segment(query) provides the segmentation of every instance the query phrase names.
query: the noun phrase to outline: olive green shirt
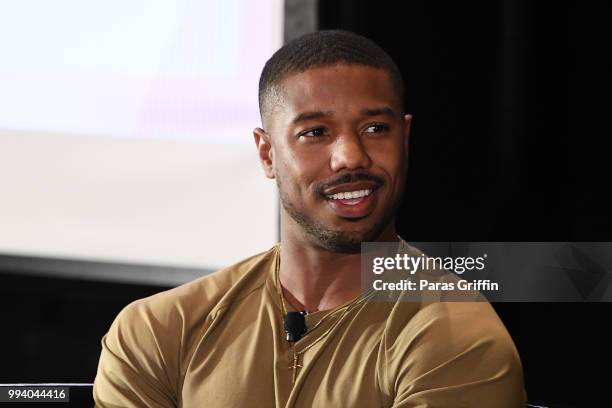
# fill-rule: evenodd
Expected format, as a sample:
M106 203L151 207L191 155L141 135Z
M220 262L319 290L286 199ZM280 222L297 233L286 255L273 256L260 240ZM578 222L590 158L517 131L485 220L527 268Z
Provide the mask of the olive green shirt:
M315 312L306 316L308 331L295 345L285 340L279 294L274 281L275 265L279 262L280 250L278 245L268 251L184 285L132 303L122 310L102 340L102 350L93 392L97 407L218 407L226 408L261 407L307 407L524 408L526 401L520 359L508 332L488 302L348 302L332 310Z

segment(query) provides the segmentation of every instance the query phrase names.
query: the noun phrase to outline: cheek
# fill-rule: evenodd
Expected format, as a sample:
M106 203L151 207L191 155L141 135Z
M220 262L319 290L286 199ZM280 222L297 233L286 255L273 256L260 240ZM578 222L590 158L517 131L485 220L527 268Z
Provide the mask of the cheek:
M371 157L375 165L380 168L393 180L399 177L403 170L404 161L402 156L404 150L394 146L387 149L383 149L376 151L371 154Z
M294 177L295 182L301 190L314 191L317 182L330 175L326 172L329 168L329 153L324 149L302 149L305 151L294 152L289 159L287 164Z
M390 199L401 194L404 187L406 172L405 160L403 156L403 149L394 148L385 151L372 158L376 167L377 167L384 172L388 180L388 184L385 195Z
M277 176L281 182L281 187L285 193L290 194L292 198L301 201L307 200L310 189L314 190L315 182L316 178L313 178L312 169L307 162L300 160L293 156L277 163L276 170Z

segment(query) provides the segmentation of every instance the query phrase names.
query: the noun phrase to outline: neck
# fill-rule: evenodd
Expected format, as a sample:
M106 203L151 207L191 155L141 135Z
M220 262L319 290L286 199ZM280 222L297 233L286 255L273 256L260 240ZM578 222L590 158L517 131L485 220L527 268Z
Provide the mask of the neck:
M332 309L357 297L361 292L361 258L360 253L344 253L334 252L321 247L308 238L297 225L287 225L294 222L285 214L281 214L281 238L279 278L285 300L297 310L315 311ZM398 241L393 219L389 224L376 241L383 242L394 242Z

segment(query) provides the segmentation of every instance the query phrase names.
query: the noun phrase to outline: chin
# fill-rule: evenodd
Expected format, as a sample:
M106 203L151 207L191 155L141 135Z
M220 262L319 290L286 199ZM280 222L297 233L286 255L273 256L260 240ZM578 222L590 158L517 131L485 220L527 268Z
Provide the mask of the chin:
M360 236L364 238L373 239L382 233L386 226L385 217L377 216L372 213L364 217L358 218L336 218L333 223L330 223L331 228L339 233L342 233L353 236Z
M375 241L381 234L385 227L380 227L369 225L367 227L357 228L358 229L348 228L343 228L319 230L316 238L320 245L325 248L335 252L353 253L357 253L361 251L361 243Z

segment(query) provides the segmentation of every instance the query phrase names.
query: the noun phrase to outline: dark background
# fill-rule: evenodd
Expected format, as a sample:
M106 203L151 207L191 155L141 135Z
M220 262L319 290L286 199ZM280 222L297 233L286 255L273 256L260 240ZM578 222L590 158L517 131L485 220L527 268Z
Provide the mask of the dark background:
M413 116L409 173L405 203L401 209L398 228L404 240L414 241L612 241L612 202L607 196L611 174L606 139L610 137L609 103L604 97L609 89L603 81L612 71L604 56L609 45L603 8L588 3L512 0L461 2L430 0L403 1L327 0L319 2L319 29L341 28L361 33L381 45L398 64L406 82L406 107ZM502 303L494 305L512 336L522 358L529 403L557 407L585 407L592 403L612 407L609 388L612 381L612 303Z
M607 86L603 80L611 71L603 56L609 52L603 11L586 3L511 0L460 2L428 0L404 1L322 0L318 3L319 28L345 28L371 37L396 60L405 78L407 111L414 114L406 201L400 211L399 231L407 241L612 241L611 201L607 197L610 171L605 141L609 136ZM1 382L92 382L96 372L100 340L117 313L129 302L167 288L165 287L18 275L6 262L0 262ZM610 323L612 319L612 304L604 303L507 303L494 305L515 341L524 366L529 402L554 407L584 407L591 403L608 404L612 362ZM72 390L73 406L91 406L90 390Z

